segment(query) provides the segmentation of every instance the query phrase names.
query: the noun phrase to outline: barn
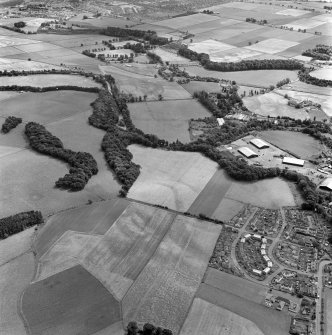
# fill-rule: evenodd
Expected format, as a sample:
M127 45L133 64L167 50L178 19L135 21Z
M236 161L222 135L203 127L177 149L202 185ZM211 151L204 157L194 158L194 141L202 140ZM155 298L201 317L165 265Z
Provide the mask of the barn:
M299 166L303 167L305 162L304 160L294 158L290 157L284 157L282 163L285 164Z
M258 154L254 152L254 151L247 147L242 147L238 149L238 153L239 152L247 158L259 157L258 156Z
M328 178L326 178L321 184L319 187L321 189L325 190L332 191L332 177Z
M256 138L251 140L250 141L251 145L252 144L259 149L269 148L271 146L268 143L260 139Z

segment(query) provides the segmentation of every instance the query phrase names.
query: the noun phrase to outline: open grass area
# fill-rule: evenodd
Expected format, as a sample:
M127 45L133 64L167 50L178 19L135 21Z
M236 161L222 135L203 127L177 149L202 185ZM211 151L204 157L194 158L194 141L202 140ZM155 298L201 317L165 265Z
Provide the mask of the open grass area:
M280 149L288 151L295 154L299 156L303 159L309 159L311 156L319 154L323 149L319 141L308 135L299 132L283 131L264 131L260 132L259 136L268 142L273 144L280 148Z
M189 314L180 332L181 335L199 335L203 334L208 335L222 334L253 335L263 335L264 333L252 322L234 313L199 298L195 298L190 310Z
M142 165L141 174L129 191L128 197L134 199L164 206L181 211L186 211L211 178L217 169L217 164L198 153L178 152L160 150L141 147L136 145L130 145L129 149L133 155L133 161L137 164Z
M122 302L122 308L125 325L131 320L135 320L141 323L146 322L150 322L172 330L177 334L185 319L190 307L192 300L205 272L208 261L211 255L219 233L222 227L213 224L195 219L182 216L177 216L170 230L165 237L149 262L127 293Z
M84 76L61 74L42 74L38 75L18 76L12 76L10 77L6 76L0 77L0 86L4 86L19 85L23 86L44 87L63 85L67 85L83 87L101 87L101 84L97 83L89 77L90 78L82 77Z
M189 130L189 120L192 119L202 118L212 116L200 103L192 99L190 100L176 100L166 101L133 103L128 105L132 120L135 126L140 129L149 134L155 134L160 138L172 142L178 140L184 143L190 142Z
M309 116L305 109L297 109L288 105L288 99L284 98L284 97L273 92L272 92L261 95L257 95L250 97L248 96L243 99L244 105L252 112L261 116L268 117L268 116L273 117L289 117L297 120L298 119L304 120L309 118Z
M27 333L18 310L18 304L21 294L33 277L34 273L34 258L32 253L25 253L0 267L0 334L26 335Z
M326 316L325 320L327 320L327 324L325 329L327 330L327 335L332 335L332 290L330 289L326 289L325 293L326 301L325 299L326 309Z
M332 88L330 87L322 87L304 83L304 82L299 81L295 81L285 87L283 87L284 89L293 90L302 93L306 93L329 96L325 99L329 99L332 94Z
M0 240L0 266L21 255L26 252L31 248L33 240L35 236L35 227L31 227L21 232L11 236L3 240Z
M97 95L94 93L71 91L51 91L53 92L37 93L23 93L19 96L15 96L6 100L0 101L0 107L1 109L0 114L3 118L11 115L22 118L24 122L32 121L45 124L54 121L67 118L77 113L86 111L91 109L90 103L96 99Z
M290 324L290 316L285 313L280 313L279 311L270 309L261 304L259 304L244 298L239 294L235 294L228 292L227 287L221 289L202 283L196 295L196 297L203 299L210 303L225 309L253 322L262 331L264 335L284 335L288 333ZM243 289L245 289L244 285Z
M47 334L51 335L64 334L92 334L112 324L121 320L120 305L110 293L103 287L101 283L82 267L78 265L41 281L33 283L25 290L22 300L22 310L30 331L33 334Z
M35 248L39 257L40 257L67 231L73 231L94 234L104 234L118 218L126 208L128 205L128 201L124 199L116 198L108 201L97 202L90 205L82 206L80 208L68 210L57 214L51 217L42 228L39 233L35 244Z
M275 85L279 81L283 79L288 78L291 80L295 80L297 77L297 71L277 70L266 70L248 71L226 72L210 71L205 69L201 67L190 66L185 68L188 73L193 76L197 75L204 77L212 77L222 79L233 80L240 84L261 87L259 86L267 87L270 85Z
M219 83L209 82L190 81L188 84L182 84L182 85L189 93L193 95L196 92L202 91L203 90L210 93L216 92L214 93L219 93L221 89Z
M310 75L319 79L332 80L332 68L324 68L322 69L316 70L310 73Z

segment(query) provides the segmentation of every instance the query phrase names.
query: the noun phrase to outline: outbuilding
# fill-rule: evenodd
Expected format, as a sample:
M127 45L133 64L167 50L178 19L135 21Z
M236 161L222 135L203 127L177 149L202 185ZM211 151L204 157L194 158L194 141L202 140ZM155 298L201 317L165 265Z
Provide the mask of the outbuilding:
M285 164L299 166L303 167L305 162L304 160L299 159L291 157L284 157L282 163Z
M242 147L238 149L238 153L239 152L247 158L251 158L258 157L258 154L254 152L254 151L247 147Z
M321 189L325 190L332 191L332 178L326 178L321 184L319 187Z
M251 145L252 144L259 149L269 148L271 146L268 143L260 139L256 138L251 140L250 141Z

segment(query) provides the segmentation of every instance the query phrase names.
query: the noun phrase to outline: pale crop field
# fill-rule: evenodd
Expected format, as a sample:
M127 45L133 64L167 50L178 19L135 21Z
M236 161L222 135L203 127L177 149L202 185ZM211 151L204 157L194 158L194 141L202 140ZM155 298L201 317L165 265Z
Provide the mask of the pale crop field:
M25 327L18 312L18 304L21 294L33 277L34 273L34 258L32 253L25 253L0 267L0 334L21 335L26 335Z
M304 120L309 118L309 116L305 109L297 109L288 105L288 100L282 96L272 92L261 95L257 95L250 97L248 96L243 99L244 105L252 112L261 116L279 117L289 117L295 119L299 119Z
M14 46L26 44L39 43L41 42L39 41L32 40L30 39L20 38L9 36L0 36L0 49L1 47Z
M326 68L322 69L316 70L310 73L310 75L319 79L332 80L332 68Z
M198 53L206 53L210 55L219 52L224 51L235 48L234 46L210 39L201 42L195 43L191 43L188 47L189 49L194 51Z
M190 310L189 314L179 335L199 335L203 334L208 335L222 334L253 335L263 335L263 332L252 322L242 317L223 308L219 307L199 298L195 298Z
M0 86L7 86L16 85L25 86L42 87L46 87L62 85L67 85L83 87L101 87L101 84L97 83L90 78L85 77L76 75L56 74L42 74L40 75L16 76L8 77L6 76L0 77Z
M304 29L308 29L315 28L325 23L323 21L317 20L314 18L307 19L306 17L306 19L302 19L294 21L290 23L285 24L287 27L295 29L293 30Z
M320 95L331 96L332 94L332 88L330 87L322 87L304 83L304 82L299 81L295 81L283 88L287 88L288 90L292 90L297 91L300 93L304 92L307 93Z
M31 227L19 233L13 235L3 240L0 240L0 266L21 255L26 252L31 248L33 240L35 236L35 227Z
M157 204L181 211L186 211L208 182L217 169L217 164L198 153L180 152L168 151L146 148L135 145L130 145L129 149L133 155L133 161L142 166L140 175L128 193L128 197L153 204Z
M261 53L256 51L250 50L248 50L244 48L234 48L229 50L213 53L211 54L210 58L212 61L227 62L238 62L242 60L250 57L254 58L257 56L261 55Z
M61 69L62 67L57 65L49 64L36 61L32 61L17 59L6 59L2 58L1 60L0 58L0 71L5 71L3 70L12 71L12 70L19 71L31 71L44 70Z
M192 218L181 216L177 216L171 228L159 246L155 253L129 290L122 301L122 307L124 322L126 324L133 319L139 322L149 322L170 329L177 334L185 319L195 293L198 288L204 274L209 259L211 255L222 226L219 226Z
M279 39L274 38L270 38L270 39L265 40L250 46L245 47L245 48L256 51L269 54L273 54L281 52L287 49L295 46L300 44L296 42Z
M276 14L281 15L283 15L295 17L301 16L309 13L308 12L308 11L297 9L291 9L293 8L289 9L282 10L276 13Z
M169 62L177 64L178 63L183 64L188 63L188 59L185 58L174 53L158 48L152 51L154 52L154 53L161 57L164 62L169 61Z
M36 52L40 52L52 50L60 50L63 52L66 50L60 46L57 46L57 45L45 42L41 42L39 43L26 44L15 46L15 47L17 50L22 51L28 53Z

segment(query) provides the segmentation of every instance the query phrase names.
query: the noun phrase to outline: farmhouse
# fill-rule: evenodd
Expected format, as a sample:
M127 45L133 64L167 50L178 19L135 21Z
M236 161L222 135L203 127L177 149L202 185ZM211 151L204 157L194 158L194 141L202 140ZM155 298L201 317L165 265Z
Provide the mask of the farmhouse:
M239 152L247 158L259 157L257 156L259 155L250 149L251 148L246 147L242 147L238 149Z
M303 167L304 165L304 160L294 158L290 157L285 157L284 156L282 164L283 162L283 164L287 164L292 165L299 166Z
M326 178L321 184L319 187L320 189L329 190L327 191L332 191L332 178L330 177L331 178Z
M259 149L269 148L269 144L266 142L260 139L256 138L251 140L250 141L251 145L252 144Z

